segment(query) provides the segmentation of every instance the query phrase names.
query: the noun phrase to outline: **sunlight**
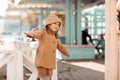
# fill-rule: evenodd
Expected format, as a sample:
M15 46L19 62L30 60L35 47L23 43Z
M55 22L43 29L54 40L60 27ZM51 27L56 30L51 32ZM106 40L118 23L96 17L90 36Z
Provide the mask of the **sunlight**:
M19 4L20 0L15 0L14 5L15 6L17 6Z
M76 63L72 62L70 63L74 65L75 65L86 68L91 69L96 71L105 72L105 66L106 65L102 64L96 62L90 61L86 61L88 62L74 62Z
M8 6L9 2L10 4L9 0L0 0L0 16L5 16L5 11L7 10Z
M14 4L12 5L17 6L19 4L20 0L14 0L14 2L12 2L9 0L0 0L0 16L5 16L6 13L5 12L8 8L10 4Z

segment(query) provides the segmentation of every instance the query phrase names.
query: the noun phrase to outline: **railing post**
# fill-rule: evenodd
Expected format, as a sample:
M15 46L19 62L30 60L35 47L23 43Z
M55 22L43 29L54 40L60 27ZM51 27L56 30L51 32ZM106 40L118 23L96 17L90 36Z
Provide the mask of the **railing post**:
M56 62L56 69L53 70L52 80L58 80L57 68L57 59Z
M16 51L16 53L14 57L8 62L7 67L7 80L23 80L23 57L21 52L20 51Z

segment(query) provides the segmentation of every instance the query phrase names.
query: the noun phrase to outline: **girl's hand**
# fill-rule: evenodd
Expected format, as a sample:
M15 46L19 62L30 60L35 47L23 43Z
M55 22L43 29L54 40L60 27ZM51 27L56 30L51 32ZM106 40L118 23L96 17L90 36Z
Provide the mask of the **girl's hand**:
M34 36L32 34L25 32L23 33L28 37L33 38Z
M69 58L70 56L70 54L65 55Z

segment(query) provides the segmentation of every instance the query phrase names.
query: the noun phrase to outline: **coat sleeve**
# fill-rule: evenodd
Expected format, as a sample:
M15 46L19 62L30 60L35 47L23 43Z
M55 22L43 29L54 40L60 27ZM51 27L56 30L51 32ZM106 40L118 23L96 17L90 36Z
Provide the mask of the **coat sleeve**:
M42 30L35 30L37 31L26 33L31 36L29 37L31 38L42 39L42 37L44 33L44 31Z
M62 54L67 56L68 58L70 56L69 52L67 50L58 39L57 49L62 53Z
M43 33L44 35L44 30L39 30L32 32L32 33L34 37L34 38L38 39L42 39Z

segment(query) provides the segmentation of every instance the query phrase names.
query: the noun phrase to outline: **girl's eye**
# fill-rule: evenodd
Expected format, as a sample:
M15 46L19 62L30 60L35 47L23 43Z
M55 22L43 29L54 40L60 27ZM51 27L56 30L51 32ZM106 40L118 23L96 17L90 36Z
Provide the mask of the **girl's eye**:
M59 23L55 23L58 25L59 25Z

